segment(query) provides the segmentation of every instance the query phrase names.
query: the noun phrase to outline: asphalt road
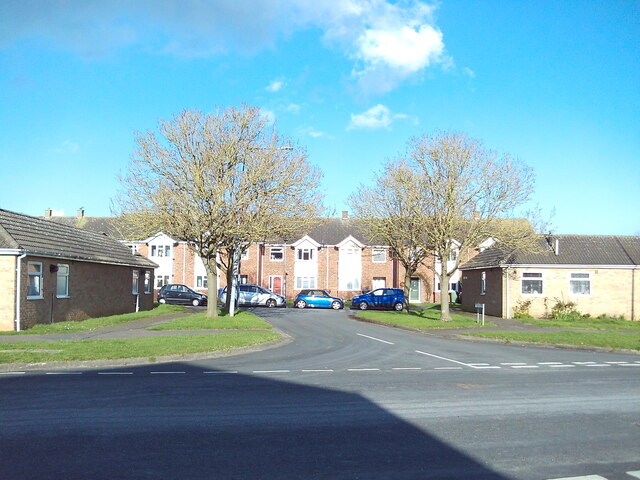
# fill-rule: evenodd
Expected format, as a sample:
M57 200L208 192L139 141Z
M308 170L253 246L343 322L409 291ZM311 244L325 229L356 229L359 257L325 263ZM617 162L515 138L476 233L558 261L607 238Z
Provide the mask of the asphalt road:
M39 372L0 375L0 479L173 479L509 479L538 480L578 476L607 480L640 478L640 356L543 348L531 348L441 339L354 321L345 312L283 309L258 312L295 339L284 347L212 360L115 369Z

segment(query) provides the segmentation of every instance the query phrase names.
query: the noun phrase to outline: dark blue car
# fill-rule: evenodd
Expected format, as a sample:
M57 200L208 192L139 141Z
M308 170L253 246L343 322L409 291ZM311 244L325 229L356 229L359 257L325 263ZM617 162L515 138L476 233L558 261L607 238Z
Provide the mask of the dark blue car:
M293 304L298 308L331 308L335 310L344 308L344 301L340 298L329 295L326 291L319 289L304 289L296 297Z
M402 311L405 305L405 298L403 289L387 288L380 288L352 298L352 307L362 310L366 310L370 308L393 309L397 311Z

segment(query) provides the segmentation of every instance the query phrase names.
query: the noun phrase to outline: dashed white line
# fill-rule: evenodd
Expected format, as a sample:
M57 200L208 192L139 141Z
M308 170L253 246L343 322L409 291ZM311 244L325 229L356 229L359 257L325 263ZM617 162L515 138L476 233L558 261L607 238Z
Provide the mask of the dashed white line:
M227 375L236 374L239 372L235 371L204 371L203 374L212 375Z
M585 365L594 364L597 362L591 361L588 361L584 362L572 362L573 364L578 365Z
M507 366L515 366L526 365L526 363L520 362L510 362L506 363L500 363L500 365Z
M584 366L588 367L611 367L611 365L605 364L589 364Z
M394 370L402 371L406 370L422 370L422 368L420 367L395 367L391 369Z
M159 375L163 375L182 374L186 374L186 372L184 371L151 371L150 374L154 375L154 374Z
M98 375L133 375L133 372L98 372Z
M557 365L549 365L550 368L575 368L576 366L577 365L559 364Z
M309 373L319 373L330 372L334 372L334 370L330 369L303 369L302 372Z
M640 479L640 470L636 470L638 471L630 471L626 472L626 474L635 478L636 478Z
M394 343L374 337L366 335L359 333L357 333L357 335L363 337L373 340L383 343L391 345L394 345Z
M537 365L514 365L510 368L519 369L536 369L540 367Z
M640 364L636 363L630 363L628 364L622 364L619 366L628 367L640 367Z
M462 370L462 367L435 367L434 370Z
M13 372L0 372L0 375L21 375L27 373L23 371L15 371Z
M380 371L380 369L378 368L350 368L352 369L347 369L347 371L354 372L373 371Z
M81 375L84 373L82 372L45 372L45 375Z
M561 362L538 362L538 365L550 365L548 366L557 365L563 365L563 363Z
M415 352L420 354L447 361L461 365L469 367L470 365L459 361L436 355L416 350Z
M480 366L468 365L472 368L477 369L500 369L503 367L497 366Z
M288 370L255 370L251 373L259 374L264 373L289 373L292 371Z
M599 475L587 475L583 476L566 477L550 479L548 480L607 480L606 478Z

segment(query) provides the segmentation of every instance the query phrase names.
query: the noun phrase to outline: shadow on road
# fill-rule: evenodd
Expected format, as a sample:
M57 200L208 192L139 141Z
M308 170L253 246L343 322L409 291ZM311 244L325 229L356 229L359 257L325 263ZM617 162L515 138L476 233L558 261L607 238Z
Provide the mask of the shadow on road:
M296 384L264 377L220 372L205 373L185 364L170 364L155 369L186 372L182 374L152 374L150 366L85 372L81 375L30 375L0 378L0 478L4 480L33 478L44 479L252 479L502 479L506 478L357 394Z

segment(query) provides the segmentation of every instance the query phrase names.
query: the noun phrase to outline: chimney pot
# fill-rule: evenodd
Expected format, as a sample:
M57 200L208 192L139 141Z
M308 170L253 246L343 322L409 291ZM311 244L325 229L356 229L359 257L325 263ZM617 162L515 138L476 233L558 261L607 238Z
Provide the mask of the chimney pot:
M342 219L346 219L350 218L348 216L348 211L344 210L343 212L342 210Z
M84 210L85 209L81 208L77 210L77 217L79 218L83 218L84 216Z
M45 217L47 217L47 218L52 216L52 209L45 209Z

